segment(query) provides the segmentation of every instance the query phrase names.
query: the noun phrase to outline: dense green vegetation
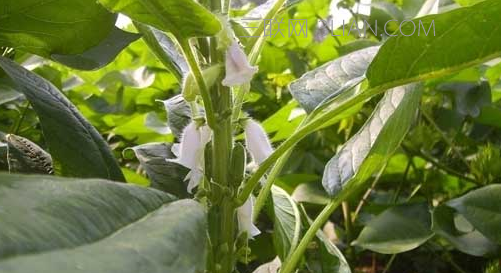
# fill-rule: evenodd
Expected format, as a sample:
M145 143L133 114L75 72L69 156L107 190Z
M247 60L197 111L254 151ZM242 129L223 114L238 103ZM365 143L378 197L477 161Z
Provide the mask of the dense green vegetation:
M501 273L501 0L275 0L263 1L225 0L2 0L0 14L0 273L42 272L151 273L309 272L320 273Z

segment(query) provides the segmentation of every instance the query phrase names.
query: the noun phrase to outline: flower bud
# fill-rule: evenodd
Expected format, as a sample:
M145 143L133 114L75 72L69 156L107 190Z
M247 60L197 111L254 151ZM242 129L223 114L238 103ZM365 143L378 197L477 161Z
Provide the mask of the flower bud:
M243 205L237 209L237 217L238 221L239 233L241 233L246 232L251 239L255 236L259 235L261 233L259 229L253 224L253 212L254 200L254 196L251 195Z
M236 86L245 84L250 82L255 73L257 73L258 69L259 68L251 66L244 51L242 49L237 41L233 41L233 43L228 48L226 52L226 75L223 80L222 84L226 86Z
M265 131L259 123L251 119L246 121L245 128L245 135L246 147L256 164L260 164L269 156L273 153L273 149L271 145L268 137Z

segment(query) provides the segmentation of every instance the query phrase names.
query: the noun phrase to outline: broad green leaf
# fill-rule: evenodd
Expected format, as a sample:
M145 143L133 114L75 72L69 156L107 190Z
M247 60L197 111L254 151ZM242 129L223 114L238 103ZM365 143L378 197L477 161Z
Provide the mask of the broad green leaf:
M108 36L114 27L116 16L110 13L104 8L94 1L82 0L57 0L53 1L39 0L3 0L0 12L0 46L7 46L49 58L54 54L70 55L82 53L97 45Z
M482 256L495 253L500 249L497 245L488 239L481 233L477 230L473 229L466 231L459 231L456 223L455 218L462 216L455 213L454 209L445 205L440 205L433 210L433 221L432 230L437 234L449 241L454 247L463 252L475 256Z
M388 209L370 221L361 232L359 236L354 242L354 244L379 253L388 254L393 254L411 250L421 245L433 236L431 229L431 215L428 209L428 205L423 202L418 204L408 204L396 206Z
M106 142L92 125L88 123L71 102L59 92L56 87L41 77L27 70L7 58L0 58L0 66L15 83L19 87L18 91L22 92L30 102L40 120L46 143L53 158L62 168L63 174L68 176L102 178L119 181L125 181L123 176L116 160Z
M407 37L399 33L397 37L393 37L387 40L381 48L369 67L367 73L369 84L372 88L377 88L382 90L412 82L446 75L497 57L501 55L501 28L499 28L499 15L501 11L501 1L495 0L489 0L471 7L463 8L437 15L432 15L413 20L414 24L409 22L405 23L400 30L407 35L412 33L415 25L415 33Z
M491 105L491 88L488 82L484 80L479 83L465 82L456 82L446 83L440 84L437 88L438 90L448 92L452 96L454 103L454 107L456 111L460 114L465 116L468 115L475 118L479 116L483 107Z
M334 96L343 91L343 87L347 86L353 80L363 77L371 61L378 51L378 47L371 47L351 53L304 74L301 78L290 84L290 91L293 96L307 112L311 112L323 101L329 97Z
M485 0L455 0L459 5L464 6L468 6L476 4Z
M97 0L103 5L114 13L122 13L128 16L133 20L142 23L150 25L160 30L173 33L178 38L186 38L212 36L218 33L221 29L221 25L217 17L194 0Z
M151 185L152 187L175 195L179 197L188 197L187 184L183 181L190 170L174 162L167 161L167 159L175 158L175 156L171 151L171 144L165 143L149 143L133 147L132 148L142 167L145 171L151 181Z
M472 225L486 237L500 244L501 244L501 184L493 184L470 192L459 198L452 200L447 203L448 206L453 208L466 218Z
M95 46L81 53L68 55L55 53L50 56L54 60L72 68L83 70L95 70L103 67L113 61L120 52L131 43L138 39L140 35L124 31L118 28L114 27L109 34L109 35L102 40Z
M294 190L292 197L296 202L302 202L321 205L327 205L331 198L326 194L324 189L318 183L310 182L308 183L303 183L297 186Z
M147 44L148 46L163 64L166 68L170 70L177 78L179 82L182 82L183 77L189 73L189 68L187 63L184 57L178 48L174 40L164 33L152 27L139 23L135 23L136 28L143 34L143 39Z
M501 109L493 105L491 105L482 108L480 114L475 120L477 122L484 125L491 126L499 128L501 128Z
M332 159L326 164L322 183L327 192L331 195L335 195L346 188L356 188L358 184L364 183L373 173L383 167L390 158L393 153L399 146L406 134L416 114L417 108L419 104L421 93L420 87L414 84L410 84L387 91L369 119L359 131L349 140L344 145Z
M162 101L164 105L167 112L168 120L168 124L171 130L176 137L176 138L180 139L182 135L183 130L191 121L191 110L189 105L180 94L167 100Z
M281 260L284 261L287 257L296 247L299 241L301 230L301 218L296 204L292 198L282 189L276 186L272 186L272 194L274 217L274 231L273 236L275 248Z
M0 272L11 273L42 272L63 273L94 272L98 273L177 272L195 273L204 271L205 261L205 215L203 207L199 204L190 200L173 201L174 197L156 190L120 183L94 179L66 179L47 176L27 176L0 174L0 226Z

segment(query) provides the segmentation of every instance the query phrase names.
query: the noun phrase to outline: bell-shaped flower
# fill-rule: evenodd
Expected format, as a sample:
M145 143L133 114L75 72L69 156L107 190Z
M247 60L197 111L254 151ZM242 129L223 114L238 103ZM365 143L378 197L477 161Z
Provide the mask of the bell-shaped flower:
M273 153L273 148L267 135L265 131L261 125L257 122L251 119L246 121L244 128L246 147L253 159L256 164L260 164Z
M254 196L251 195L243 205L237 209L237 218L238 222L239 232L240 233L246 232L249 237L252 238L255 236L259 235L261 233L259 229L253 224L253 212L254 200Z
M237 41L233 41L231 45L227 48L226 55L226 73L225 77L221 83L225 86L236 86L245 84L250 82L255 73L257 73L258 69L257 67L251 66L244 51L242 49Z
M204 151L205 145L211 140L211 132L209 127L205 125L198 128L195 122L192 122L184 128L180 144L172 147L172 151L178 157L174 160L168 159L168 161L177 163L191 170L186 176L185 181L189 179L188 188L188 192L191 193L193 188L195 188L199 184L203 177L204 157Z

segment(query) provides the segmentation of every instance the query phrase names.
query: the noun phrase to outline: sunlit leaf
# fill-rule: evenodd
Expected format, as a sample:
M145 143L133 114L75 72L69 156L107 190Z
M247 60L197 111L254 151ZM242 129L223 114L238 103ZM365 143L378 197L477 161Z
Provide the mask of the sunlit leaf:
M310 112L318 106L326 97L334 96L344 90L342 88L354 80L363 77L372 59L378 51L378 47L371 47L354 52L339 58L305 74L299 79L290 85L290 91L294 97L307 112Z
M217 17L194 0L124 0L98 0L100 3L113 12L122 13L128 16L133 20L150 25L158 29L172 33L179 38L185 38L205 36L212 36L218 33L221 28L221 25Z
M443 76L497 57L501 55L501 28L499 28L499 15L501 11L501 2L497 0L489 0L471 7L457 9L446 13L428 16L413 20L413 23L407 22L401 27L401 32L408 35L414 32L413 36L405 36L399 33L397 37L393 37L387 40L381 48L368 69L367 76L371 87L385 89L416 81Z
M372 115L362 128L338 150L337 154L328 162L325 168L323 180L323 186L330 195L334 195L347 188L351 188L362 183L376 171L384 166L405 136L415 117L417 108L420 100L421 92L418 86L413 84L400 87L388 91L379 103Z

